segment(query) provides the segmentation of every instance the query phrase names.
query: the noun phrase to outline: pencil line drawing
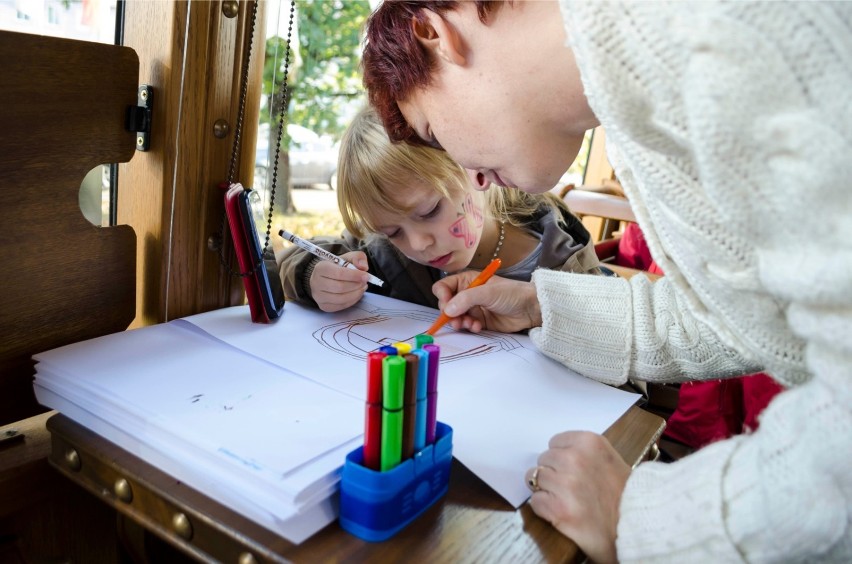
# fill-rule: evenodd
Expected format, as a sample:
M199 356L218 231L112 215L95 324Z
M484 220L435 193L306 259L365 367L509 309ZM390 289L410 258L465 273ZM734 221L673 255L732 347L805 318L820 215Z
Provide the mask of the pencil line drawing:
M381 347L399 342L411 342L416 334L410 334L411 321L422 322L425 330L434 320L434 314L415 310L389 309L378 307L362 302L356 307L365 311L365 316L323 326L312 333L313 338L324 347L341 355L360 360L365 359L368 353ZM447 327L440 339L442 364L490 354L497 352L511 352L524 347L520 342L511 335L484 331L477 334L457 332Z

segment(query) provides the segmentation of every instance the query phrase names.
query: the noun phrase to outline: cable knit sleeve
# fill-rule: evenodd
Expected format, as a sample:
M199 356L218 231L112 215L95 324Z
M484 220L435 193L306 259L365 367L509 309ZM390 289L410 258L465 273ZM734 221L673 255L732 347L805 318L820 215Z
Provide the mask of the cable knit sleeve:
M671 339L697 335L702 343L705 327L718 336L719 350L729 347L760 361L766 371L790 389L778 395L761 415L759 431L710 445L674 464L646 463L634 470L622 495L617 543L619 561L852 562L852 212L852 107L847 100L852 87L852 4L841 2L775 3L772 10L756 2L684 3L562 3L566 26L590 102L617 151L614 163L656 260L666 273L667 284L644 293L625 283L610 294L625 318L621 326L633 348L622 351L621 366L643 371L643 337L636 335L643 309L658 314L670 304L678 319L664 331L658 318L647 331ZM553 323L549 317L569 312L549 282L537 283L545 326L539 331L542 346L566 358L564 328L569 320ZM600 322L616 324L614 312ZM650 309L636 302L649 299ZM632 311L634 328L626 326Z
M618 552L620 561L686 562L699 560L728 561L795 562L811 561L848 562L852 552L852 535L850 531L850 437L852 433L848 391L817 379L778 395L762 415L758 431L713 444L675 463L644 463L634 470L623 493L618 530ZM839 377L849 367L848 360L835 357L829 370Z
M593 277L538 269L533 277L541 306L543 326L530 331L530 337L541 351L583 375L608 384L622 385L628 377L648 381L667 382L728 377L759 371L760 366L722 344L713 331L692 316L664 277L653 284L645 276L634 276L629 280L607 277Z

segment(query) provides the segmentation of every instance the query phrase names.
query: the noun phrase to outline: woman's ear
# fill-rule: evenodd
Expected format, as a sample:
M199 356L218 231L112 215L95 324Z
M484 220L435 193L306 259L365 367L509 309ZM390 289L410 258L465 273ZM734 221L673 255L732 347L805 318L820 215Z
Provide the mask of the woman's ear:
M463 66L466 61L464 54L463 43L457 29L440 15L428 9L422 9L419 14L426 20L412 19L412 30L415 37L426 49L430 51L438 58L452 64Z

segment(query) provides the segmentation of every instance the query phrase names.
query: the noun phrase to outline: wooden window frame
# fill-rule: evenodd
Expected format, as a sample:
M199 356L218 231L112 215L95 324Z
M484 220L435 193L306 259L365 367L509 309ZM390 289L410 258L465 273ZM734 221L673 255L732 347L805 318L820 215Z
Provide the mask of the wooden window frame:
M242 279L229 274L220 263L219 253L213 250L223 222L223 192L219 185L227 179L239 103L243 60L251 26L252 2L238 1L236 18L224 15L236 3L226 1L127 0L125 7L123 44L136 50L140 63L139 82L154 88L154 112L150 151L137 153L129 163L119 165L117 223L130 225L137 233L137 308L133 328L244 302ZM251 186L253 171L265 38L266 2L259 2L251 54L246 109L241 132L242 147L236 180ZM215 133L217 123L228 123L228 133L220 139Z

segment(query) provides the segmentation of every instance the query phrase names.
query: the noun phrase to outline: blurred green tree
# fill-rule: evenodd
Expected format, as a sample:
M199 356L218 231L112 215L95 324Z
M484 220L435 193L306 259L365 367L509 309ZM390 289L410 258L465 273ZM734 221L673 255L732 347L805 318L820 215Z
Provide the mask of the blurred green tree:
M360 45L363 25L370 12L368 0L299 0L296 4L296 24L293 31L287 85L290 100L285 122L303 126L321 135L327 135L335 141L339 140L355 111L365 98L360 71ZM274 150L278 143L278 122L284 96L281 91L281 82L284 78L287 28L285 17L278 35L267 39L264 64L262 93L265 99L260 111L260 122L269 124L270 163L274 162ZM277 182L276 209L285 213L293 211L289 183ZM286 149L290 144L285 130L281 143L283 150L279 157L279 170L285 178L290 178ZM290 2L282 0L281 11L289 14ZM256 185L264 185L264 179L257 177L262 173L259 169L256 173Z

